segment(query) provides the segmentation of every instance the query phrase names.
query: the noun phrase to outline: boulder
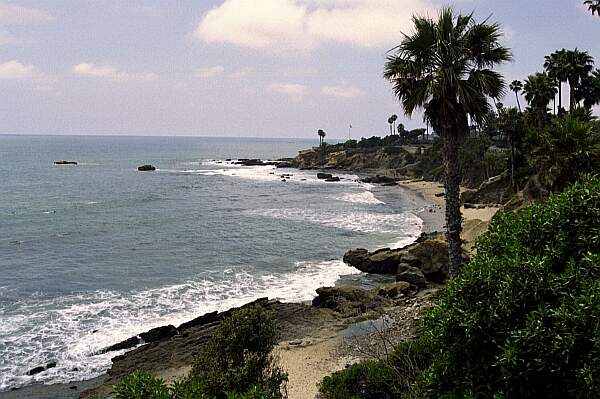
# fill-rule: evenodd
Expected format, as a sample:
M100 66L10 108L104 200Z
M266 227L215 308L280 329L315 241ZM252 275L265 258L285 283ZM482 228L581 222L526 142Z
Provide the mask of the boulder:
M98 354L102 354L115 351L119 351L133 348L141 344L141 339L140 341L139 337L135 336L136 337L131 337L125 340L100 350Z
M329 178L325 179L325 182L339 182L340 180L341 179L337 176L336 176Z
M408 283L419 288L423 288L427 285L427 281L423 272L419 269L415 267L410 266L404 263L399 266L397 275L396 280Z
M446 280L448 276L448 245L446 241L436 240L427 240L410 246L406 254L402 259L403 263L406 263L413 267L417 267L426 277L428 281L441 282Z
M360 181L365 183L380 184L391 184L396 183L396 179L392 177L381 175L376 175L374 176L370 176L360 179Z
M208 313L198 317L190 321L184 323L179 326L177 330L182 331L194 327L201 326L209 324L214 323L220 320L219 316L217 311L213 311L215 312Z
M316 289L317 297L313 299L312 304L314 307L331 309L339 313L346 314L360 314L371 310L380 308L387 303L386 299L376 295L373 291L353 286L343 286L323 287Z
M318 174L317 172L317 178L323 180L329 179L333 178L333 175L328 173L319 172Z
M153 166L148 164L149 165L143 165L138 167L138 171L155 171L156 169L157 168Z
M294 164L292 162L288 161L281 161L275 166L278 168L293 168L294 166Z
M371 253L365 249L350 250L343 256L343 261L349 265L354 267L363 272L378 274L396 274L400 258L400 256L397 250L392 250L388 248L384 248Z
M146 332L139 335L139 336L143 341L144 343L148 343L162 340L173 336L178 334L178 330L172 324L167 326L163 326L152 329Z
M54 164L57 165L78 165L78 162L74 161L68 161L63 160L59 161L55 161Z
M41 366L39 366L29 370L26 374L26 375L31 376L38 374L44 371L45 371L45 367Z
M407 282L403 281L398 281L398 282L387 284L379 288L378 295L387 298L393 299L410 290L411 285Z

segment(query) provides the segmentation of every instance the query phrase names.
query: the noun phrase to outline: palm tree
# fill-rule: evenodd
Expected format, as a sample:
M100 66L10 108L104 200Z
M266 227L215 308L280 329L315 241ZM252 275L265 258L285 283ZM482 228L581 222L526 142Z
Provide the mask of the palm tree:
M521 108L519 98L519 93L523 90L523 86L522 82L518 80L515 80L509 84L509 89L515 93L515 95L519 111L520 112L521 112Z
M326 138L326 132L324 130L320 129L319 128L318 133L320 141L320 147L323 147L325 136Z
M558 90L558 111L559 115L562 114L562 83L567 81L567 61L566 56L567 50L561 49L545 57L544 68L548 75L555 80Z
M577 49L565 51L565 63L567 79L570 87L570 110L574 109L576 105L576 98L575 93L584 78L589 75L593 68L594 60L586 51L581 51Z
M462 264L461 235L462 226L459 195L461 178L458 159L458 149L469 131L468 116L479 122L492 110L488 98L496 99L504 93L505 83L501 75L491 69L496 65L511 60L512 56L510 50L500 45L499 41L502 35L501 27L494 23L477 23L472 15L456 15L451 8L444 8L440 13L437 20L421 16L413 16L415 33L405 34L400 45L390 51L385 64L384 77L392 83L395 94L399 99L405 113L411 115L420 109L424 109L424 118L443 139L444 150L446 215L447 235L449 246L449 273L451 277L456 276Z
M521 111L514 108L508 108L502 110L498 116L498 128L509 141L511 152L511 186L514 190L516 186L514 177L515 173L515 149L518 143L520 143L524 134L524 123Z
M390 135L394 135L395 128L394 124L398 118L398 116L394 114L388 118L388 122L390 125Z
M591 15L598 14L600 17L600 0L587 0L583 2L585 3L583 4L588 5L588 10L593 14Z
M585 109L590 109L594 106L600 103L600 69L597 69L589 75L583 78L580 85L577 89L575 93L575 99L578 104L583 101L583 105Z
M542 128L547 117L548 105L555 96L557 92L554 80L545 73L538 73L535 74L528 77L525 82L523 90L526 99L538 122L538 127Z

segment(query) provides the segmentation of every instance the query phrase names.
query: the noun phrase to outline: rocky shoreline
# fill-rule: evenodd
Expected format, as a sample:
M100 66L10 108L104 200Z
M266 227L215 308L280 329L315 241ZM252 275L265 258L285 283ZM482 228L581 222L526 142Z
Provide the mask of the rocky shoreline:
M390 283L375 289L367 289L350 286L324 287L317 290L317 295L312 304L284 303L263 298L251 303L274 312L280 329L280 346L284 351L283 359L294 353L303 353L321 345L333 345L330 350L315 355L316 359L328 353L327 366L322 371L325 375L358 359L369 357L390 343L378 339L382 328L389 332L390 342L413 338L417 319L421 311L431 305L447 275L447 267L444 263L447 246L441 233L433 233L443 226L442 206L414 187L403 187L429 204L419 215L424 221L423 231L431 234L423 234L416 243L397 250L386 249L370 252L365 249L349 250L344 257L345 262L367 273L395 275L396 283L390 276ZM233 310L209 313L176 327L171 325L156 328L104 349L103 353L128 349L132 350L112 359L113 365L106 375L87 381L47 386L36 385L0 394L0 398L40 398L44 397L73 398L110 397L111 387L123 377L138 369L144 369L168 380L184 375L198 349L205 343L222 319ZM381 320L385 321L365 333L348 334L346 331L366 320ZM294 397L314 398L315 387L302 387L307 382L298 383L290 371L290 390L296 385L303 388ZM396 180L384 175L376 175L368 178L371 183L397 186ZM316 375L313 385L323 377ZM294 161L285 166L298 166ZM288 368L303 366L293 363ZM251 159L250 165L259 162Z

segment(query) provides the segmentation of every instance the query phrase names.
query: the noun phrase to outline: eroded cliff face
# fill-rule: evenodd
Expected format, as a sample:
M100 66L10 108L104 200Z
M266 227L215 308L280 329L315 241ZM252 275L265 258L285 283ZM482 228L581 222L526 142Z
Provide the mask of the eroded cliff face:
M418 161L419 156L399 147L380 147L373 149L348 149L331 152L325 152L320 149L313 149L301 151L293 162L294 166L301 169L329 169L350 170L355 172L384 171L388 171L396 176L417 177L414 170L410 167Z

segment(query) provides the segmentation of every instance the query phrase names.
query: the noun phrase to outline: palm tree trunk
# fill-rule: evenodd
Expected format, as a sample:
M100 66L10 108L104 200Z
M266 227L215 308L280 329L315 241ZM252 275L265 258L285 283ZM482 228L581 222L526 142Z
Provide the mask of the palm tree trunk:
M461 239L462 223L462 217L460 207L460 176L458 156L459 145L458 138L455 134L446 134L444 140L445 192L447 237L449 249L449 277L452 278L456 276L460 270L462 263L462 243Z
M562 105L562 81L559 81L558 84L558 113L560 116Z
M520 113L521 112L522 112L520 103L518 95L518 92L516 91L515 90L515 94L518 107Z
M514 192L515 190L515 182L514 177L515 171L514 152L514 142L511 138L510 142L511 150L511 186Z
M572 113L575 107L575 97L574 99L575 88L574 84L570 81L569 80L570 92L570 107L569 112Z

